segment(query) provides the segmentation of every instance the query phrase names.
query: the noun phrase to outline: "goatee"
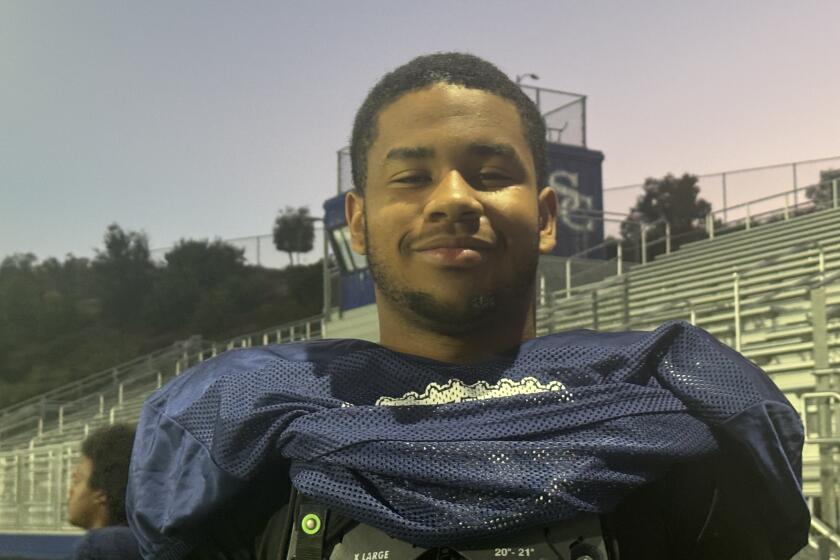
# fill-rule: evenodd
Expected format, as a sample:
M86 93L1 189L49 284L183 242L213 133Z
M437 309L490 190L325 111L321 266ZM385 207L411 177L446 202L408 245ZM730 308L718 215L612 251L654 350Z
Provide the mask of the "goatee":
M394 280L395 276L388 266L380 261L377 252L371 243L365 230L368 264L373 280L380 293L398 308L403 308L409 311L408 315L427 328L446 335L458 335L474 331L490 328L499 320L503 320L511 312L533 302L523 300L532 299L539 253L536 247L514 279L507 285L502 286L494 292L474 295L457 304L442 302L430 293L402 286Z

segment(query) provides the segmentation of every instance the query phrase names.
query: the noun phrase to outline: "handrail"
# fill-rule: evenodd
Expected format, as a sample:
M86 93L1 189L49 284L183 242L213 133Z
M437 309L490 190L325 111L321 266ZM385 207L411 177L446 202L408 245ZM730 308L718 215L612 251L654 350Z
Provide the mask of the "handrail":
M279 330L285 327L300 324L305 322L309 322L312 318L305 321L297 321L286 323L277 327L254 332L249 335L243 335L229 339L226 343L244 339L249 336L259 335L265 333ZM206 357L206 349L201 349L201 350L182 356L182 359L188 364L193 362L198 363L205 361ZM24 437L11 438L9 441L13 443L20 443L32 438L28 438ZM0 453L4 451L11 451L11 449L3 449ZM117 410L118 407L112 407L112 411ZM316 321L319 316L314 316ZM29 418L30 422L33 418Z
M57 400L58 397L96 383L106 383L116 378L120 380L120 374L134 373L123 381L139 378L141 374L135 370L139 366L164 359L181 358L184 352L197 345L188 340L175 343L168 347L140 356L122 364L97 372L79 380L61 386L6 408L0 410L0 417L4 422L3 431L8 432L33 421L32 409L37 407L47 399L56 406L71 406L75 403L89 399L91 395L69 400ZM277 326L233 337L222 342L214 343L202 340L199 344L202 353L211 349L212 346L224 348L229 344L246 338L286 329L296 325L316 322L322 319L320 314L300 320L287 322ZM154 368L142 373L156 373ZM13 421L16 416L18 421Z
M45 403L68 402L54 401L70 391L80 391L89 384L117 379L123 374L146 362L161 358L166 359L178 352L183 352L192 341L183 341L89 375L83 378L33 397L11 406L0 409L0 417L7 421L14 415L36 406L41 406ZM251 337L289 327L293 325L311 323L321 319L320 314L308 318L290 322L275 327L233 337L221 343L222 346ZM567 261L583 258L594 251L607 248L612 244L621 244L622 240L608 239L595 246L567 257ZM608 221L607 215L618 213L598 210L577 208L570 211L571 215L585 215L590 218ZM790 196L795 190L764 197L748 202L735 205L726 209L711 211L710 215L785 196ZM592 283L581 286L569 286L565 291L566 299L571 299L573 294L590 293L592 289ZM661 219L648 224L633 219L643 231L665 221ZM744 274L753 269L767 262L762 261L739 271ZM816 184L834 184L834 193L837 197L837 179ZM821 285L834 279L832 275L822 281ZM622 266L618 266L618 273L620 276ZM595 281L603 284L605 280ZM661 239L651 244L660 243ZM620 254L615 260L620 260ZM601 286L608 287L609 283Z
M840 535L831 529L832 528L822 521L818 519L815 515L812 515L811 520L811 528L821 535L829 539L835 547L840 548Z
M589 297L592 291L612 288L619 282L618 277L614 276L595 283L577 287L577 293L570 297L561 297L567 290L557 290L551 294L558 309L577 304L584 298ZM666 302L646 312L646 320L635 319L628 322L627 327L648 322L649 319L666 310L674 309L675 305L688 304L689 309L696 314L711 310L716 310L720 308L719 303L708 303L695 306L690 300L685 299L675 302ZM784 252L738 268L741 282L759 272L770 264L788 255L802 252L803 244L798 244L784 250ZM825 272L818 270L802 276L799 282L791 286L784 286L788 289L803 286L813 289L830 283L840 278L840 271L825 276ZM820 248L822 244L818 241L804 244L808 249ZM770 300L769 296L762 296L751 304L761 303ZM722 277L719 284L727 284L731 282L730 277ZM824 277L815 283L814 278ZM627 275L632 278L632 270Z
M720 304L713 302L696 305L689 299L684 298L673 302L667 302L651 309L646 310L644 318L631 319L627 324L628 329L638 325L642 325L655 322L659 316L668 315L667 311L677 309L686 308L696 317L704 312L713 311L720 311ZM773 294L769 294L748 302L751 305L759 305L772 300L772 295L777 294L779 289ZM785 289L793 288L806 283L804 282L790 286L786 286ZM731 283L731 278L726 278L725 283ZM818 274L812 272L812 276Z
M816 289L832 283L837 280L840 280L840 271L833 273L826 276L821 280L812 284L810 289ZM815 273L817 276L823 273Z
M295 325L310 323L315 323L323 320L324 316L322 313L311 316L307 318L285 323L281 325L235 336L219 344L223 346L236 341L255 336L261 336L267 333L274 332L288 328Z
M708 173L696 175L700 179L726 175L737 174L747 172L781 168L785 167L815 163L840 159L840 154L839 156L812 159L786 163L776 164L731 170L727 170L713 173ZM612 191L643 187L645 183L625 185L610 187L603 189L605 192Z
M570 96L574 96L582 99L587 97L582 94L572 92L564 91L527 84L516 84L522 89L527 89L538 90L542 92L548 92L557 94L561 94Z
M835 434L830 421L828 424L825 432L818 426L814 428L812 420L815 420L813 414L809 412L809 406L812 401L819 399L828 399L827 403L829 410L836 407L840 400L840 393L833 391L827 391L817 391L807 392L801 395L802 405L802 423L805 429L805 442L813 444L822 444L826 443L835 444L840 443L840 434ZM817 418L817 424L822 424L824 420ZM830 416L834 416L831 412L827 412ZM818 409L823 408L818 405Z
M727 211L741 208L775 199L784 197L786 198L801 191L824 184L829 185L833 184L838 179L834 179L830 181L819 182L804 186L800 188L789 190L748 201L716 210L712 210L709 214L721 214ZM798 205L808 205L804 202Z
M132 369L136 366L178 352L182 352L183 348L178 346L183 342L177 342L167 347L153 351L117 365L99 371L72 382L55 388L10 406L0 409L0 418L6 418L29 406L41 404L47 399L63 392L81 388L93 382L105 379L112 379L121 372Z
M623 239L613 238L608 238L600 243L565 258L569 259L578 258L584 258L584 256L598 249L606 248L613 244L625 243ZM663 218L650 223L646 223L639 220L623 220L625 221L629 221L636 224L641 228L646 228L648 229L660 223L667 223ZM588 210L592 212L599 212L594 210ZM603 221L607 221L609 219L603 219Z

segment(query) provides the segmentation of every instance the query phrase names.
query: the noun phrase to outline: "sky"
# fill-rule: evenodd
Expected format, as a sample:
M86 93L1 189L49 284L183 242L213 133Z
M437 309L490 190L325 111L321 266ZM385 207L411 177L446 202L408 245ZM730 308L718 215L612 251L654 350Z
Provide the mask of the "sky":
M29 251L41 257L92 256L110 222L147 233L152 247L168 247L183 238L235 238L269 233L279 208L309 206L313 215L322 215L322 201L336 193L336 151L347 144L354 114L370 87L386 72L420 54L453 50L472 52L493 62L510 75L534 72L541 78L534 85L586 94L588 147L604 152L604 187L641 183L646 177L687 172L700 174L840 155L840 47L837 42L838 1L635 1L497 0L201 2L191 1L82 1L0 0L0 256ZM770 180L731 185L730 199L749 200L766 194ZM607 191L606 209L624 212L638 191Z

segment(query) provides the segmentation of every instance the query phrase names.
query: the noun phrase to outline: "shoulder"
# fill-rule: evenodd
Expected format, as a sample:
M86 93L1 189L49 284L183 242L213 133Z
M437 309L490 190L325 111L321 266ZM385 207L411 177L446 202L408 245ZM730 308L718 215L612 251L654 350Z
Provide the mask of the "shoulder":
M212 358L194 365L170 381L151 395L145 404L146 413L161 412L171 417L175 417L201 399L216 396L220 393L237 394L237 388L245 387L296 388L317 386L319 377L315 373L338 357L377 345L365 341L349 339L327 339L322 340L269 345L258 347L227 350Z
M122 526L112 526L99 529L95 529L88 532L78 545L73 556L73 560L141 560L136 539L128 527Z

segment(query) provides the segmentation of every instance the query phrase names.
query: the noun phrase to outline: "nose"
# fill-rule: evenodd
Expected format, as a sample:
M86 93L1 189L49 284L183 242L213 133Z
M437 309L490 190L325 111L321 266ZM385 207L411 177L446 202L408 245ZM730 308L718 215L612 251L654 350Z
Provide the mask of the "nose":
M451 222L470 221L477 221L484 213L483 205L476 197L476 192L457 170L452 170L443 177L441 181L432 192L424 208L424 216L428 222L447 221Z

